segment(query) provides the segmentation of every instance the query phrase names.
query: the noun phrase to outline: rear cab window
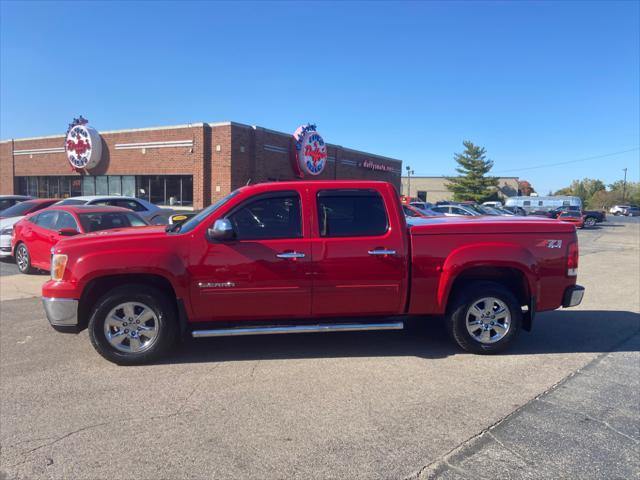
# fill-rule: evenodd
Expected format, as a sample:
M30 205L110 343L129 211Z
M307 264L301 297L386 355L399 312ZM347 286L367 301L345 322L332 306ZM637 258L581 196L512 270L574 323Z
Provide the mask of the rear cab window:
M368 189L330 189L318 191L316 200L317 204L318 230L320 237L328 238L337 237L357 237L382 236L386 234L389 229L389 223L388 214L382 196L376 190Z

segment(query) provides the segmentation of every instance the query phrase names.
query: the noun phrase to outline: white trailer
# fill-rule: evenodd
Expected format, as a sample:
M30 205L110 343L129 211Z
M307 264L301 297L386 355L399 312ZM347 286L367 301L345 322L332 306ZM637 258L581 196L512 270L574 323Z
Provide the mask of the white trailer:
M582 210L582 201L579 197L573 196L518 196L507 198L505 202L505 206L510 207L519 207L528 212L532 211L547 210L552 210L558 208L562 208Z

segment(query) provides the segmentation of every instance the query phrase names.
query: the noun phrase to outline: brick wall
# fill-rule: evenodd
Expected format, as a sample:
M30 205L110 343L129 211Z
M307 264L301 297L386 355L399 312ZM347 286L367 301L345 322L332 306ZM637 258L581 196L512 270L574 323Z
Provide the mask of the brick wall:
M13 140L0 142L0 194L6 195L15 194L14 187L14 175L13 171L14 167L13 162Z
M263 128L227 122L222 123L200 124L121 131L100 132L103 141L101 162L93 169L85 173L92 175L193 175L193 196L195 209L202 208L248 182L257 183L278 180L296 180L289 155L294 145L292 135ZM34 176L81 175L71 169L64 152L41 154L16 155L14 151L64 147L64 135L31 139L19 139L0 143L0 194L14 193L14 176ZM401 162L390 159L327 144L329 159L323 172L316 176L307 175L304 179L365 179L390 181L399 189ZM142 148L118 149L117 145L168 141L192 141L191 147ZM393 173L370 170L361 166L365 160L391 166L398 172Z

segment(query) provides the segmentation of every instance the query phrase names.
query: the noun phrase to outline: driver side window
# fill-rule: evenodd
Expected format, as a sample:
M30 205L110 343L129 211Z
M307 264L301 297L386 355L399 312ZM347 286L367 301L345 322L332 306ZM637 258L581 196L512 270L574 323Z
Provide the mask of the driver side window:
M300 198L296 192L284 192L276 196L271 194L266 197L251 200L241 206L231 214L228 218L232 223L237 240L253 240L302 238L302 228Z

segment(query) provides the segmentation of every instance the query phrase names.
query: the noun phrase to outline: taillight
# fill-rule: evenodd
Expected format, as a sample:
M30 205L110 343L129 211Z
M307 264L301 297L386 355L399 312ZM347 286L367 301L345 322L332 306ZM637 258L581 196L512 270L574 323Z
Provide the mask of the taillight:
M569 244L567 258L567 276L577 276L578 270L579 250L577 242L573 242Z

